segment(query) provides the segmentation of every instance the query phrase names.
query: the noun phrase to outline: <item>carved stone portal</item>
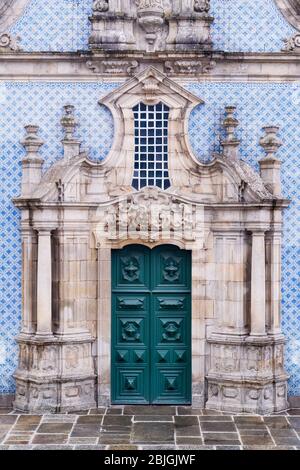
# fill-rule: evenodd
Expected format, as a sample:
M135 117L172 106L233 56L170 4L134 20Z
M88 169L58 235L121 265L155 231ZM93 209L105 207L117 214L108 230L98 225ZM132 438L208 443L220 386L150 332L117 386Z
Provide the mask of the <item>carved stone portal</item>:
M282 212L288 203L281 195L280 162L275 155L281 144L276 126L265 126L265 135L260 142L267 155L260 160L260 174L256 173L241 157L235 131L239 123L234 106L227 106L224 123L223 151L206 164L199 162L189 147L186 125L191 110L204 102L151 66L100 100L101 104L107 106L114 116L116 137L110 153L104 162L92 162L86 153L80 151L80 141L73 136L77 123L74 106L66 105L61 123L66 134L63 140L64 156L43 174L39 149L43 144L34 125L26 126L26 137L22 142L27 152L23 160L22 195L14 201L22 213L23 282L23 316L22 331L18 339L20 350L19 365L15 375L17 387L15 409L36 412L74 410L109 404L111 399L111 251L132 244L143 244L151 248L165 244L173 244L192 253L192 386L193 405L229 411L260 413L284 410L287 405L287 377L284 370L284 341L280 326L280 292ZM138 192L132 187L135 149L133 108L140 102L153 105L163 103L169 108L168 141L168 168L171 187L166 190L147 186ZM140 263L132 256L123 258L121 265L123 279L134 282L140 275ZM119 334L128 341L138 341L141 334L139 322L129 318L124 320ZM177 260L166 258L162 264L163 277L169 282L180 275ZM172 321L164 325L164 341L179 338L182 333L179 323ZM121 301L119 308L127 311L140 309L144 299L132 297ZM174 308L174 299L168 298L161 303L161 309ZM107 14L104 2L94 2L99 15ZM136 388L134 376L124 385L128 391ZM166 386L174 390L174 377ZM125 360L124 353L120 349L120 360ZM162 3L154 2L159 11Z

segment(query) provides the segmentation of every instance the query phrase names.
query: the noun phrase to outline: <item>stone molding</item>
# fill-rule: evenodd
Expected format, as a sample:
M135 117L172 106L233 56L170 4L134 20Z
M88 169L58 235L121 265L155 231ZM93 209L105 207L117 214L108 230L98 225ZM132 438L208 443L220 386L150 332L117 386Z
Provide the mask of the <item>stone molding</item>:
M227 82L278 82L282 83L300 80L300 55L292 51L273 54L264 53L252 54L214 53L208 55L196 54L185 54L184 64L181 57L162 54L158 56L133 54L126 55L126 59L121 55L116 54L110 55L99 55L68 53L70 54L58 53L26 53L20 52L16 54L2 53L0 64L0 81L26 81L30 80L43 81L76 81L91 82L99 80L120 82L136 73L145 70L149 65L153 65L161 71L176 80L192 81ZM178 60L181 65L177 65Z

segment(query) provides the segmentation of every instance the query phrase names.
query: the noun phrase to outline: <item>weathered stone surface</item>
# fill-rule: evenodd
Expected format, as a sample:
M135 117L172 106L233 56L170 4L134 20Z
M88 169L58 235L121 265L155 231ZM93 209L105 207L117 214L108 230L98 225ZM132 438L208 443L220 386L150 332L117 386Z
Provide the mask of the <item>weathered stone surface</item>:
M169 443L174 442L174 429L172 425L167 423L160 423L159 425L156 423L134 423L133 428L133 435L132 442L135 443L145 444L148 443Z

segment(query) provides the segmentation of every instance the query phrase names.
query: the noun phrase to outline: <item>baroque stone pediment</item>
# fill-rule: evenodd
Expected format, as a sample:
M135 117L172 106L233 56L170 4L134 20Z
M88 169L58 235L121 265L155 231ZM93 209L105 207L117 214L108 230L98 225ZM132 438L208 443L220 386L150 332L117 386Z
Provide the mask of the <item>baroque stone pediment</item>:
M233 135L238 122L234 117L235 108L228 106L226 110L227 115L223 124L228 135L222 143L224 149L222 153L213 155L209 163L201 163L193 153L189 143L187 128L190 113L195 106L205 104L202 100L186 90L157 69L149 67L100 100L100 104L109 108L115 120L115 136L112 148L105 160L98 163L90 161L87 153L80 153L80 141L73 136L77 123L72 105L65 106L65 114L61 121L66 133L63 143L64 147L64 157L51 167L42 177L38 185L26 185L28 196L45 203L96 204L106 204L119 198L135 197L136 190L133 186L135 148L133 107L140 103L151 105L162 103L169 107L168 136L168 170L170 181L170 187L162 193L158 192L158 199L169 197L183 198L187 204L249 203L274 200L274 194L261 178L238 154L239 141ZM24 164L43 162L38 157L36 151L44 143L38 138L36 126L26 126L28 134L22 143L29 150L29 154L24 160ZM261 141L267 152L273 152L282 144L276 137L277 127L267 127L268 135ZM142 196L154 199L154 188L150 188ZM267 158L265 165L269 166Z

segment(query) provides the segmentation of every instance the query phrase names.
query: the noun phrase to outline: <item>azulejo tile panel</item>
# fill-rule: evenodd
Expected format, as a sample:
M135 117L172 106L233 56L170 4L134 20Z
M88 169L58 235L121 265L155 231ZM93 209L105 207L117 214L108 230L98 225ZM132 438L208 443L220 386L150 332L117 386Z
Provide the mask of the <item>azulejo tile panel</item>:
M79 126L77 133L93 159L105 158L109 151L113 136L113 121L109 112L98 104L100 97L117 87L117 83L1 83L0 88L0 147L1 151L0 166L1 181L0 186L0 341L0 393L14 392L14 381L12 377L17 361L17 347L14 339L19 330L21 313L21 256L19 230L19 214L10 200L19 194L21 178L21 161L24 151L19 142L24 134L23 125L36 122L41 128L40 135L46 143L41 151L47 167L62 156L61 140L63 136L59 122L62 115L62 106L68 103L75 104ZM300 221L300 165L298 160L299 138L299 126L300 84L255 84L189 83L186 87L204 100L205 104L198 107L193 111L190 120L190 140L195 153L202 161L207 161L212 152L220 150L219 138L225 105L237 104L237 116L241 124L238 133L242 140L240 150L243 158L257 168L257 161L263 154L258 144L262 125L277 124L281 126L280 136L285 143L278 154L283 162L283 183L285 195L292 199L291 207L285 212L285 222L283 256L283 330L287 337L286 367L290 375L289 388L290 395L298 395L300 391L300 319L299 311L300 249L299 225Z
M281 51L283 44L283 39L293 36L295 31L284 18L276 6L274 0L211 0L211 13L216 18L211 30L215 49L228 51L245 52L264 52ZM42 0L31 0L22 16L11 29L11 33L21 37L21 47L26 51L74 51L88 49L88 40L90 32L90 24L88 18L91 14L93 0L57 0L49 2Z

